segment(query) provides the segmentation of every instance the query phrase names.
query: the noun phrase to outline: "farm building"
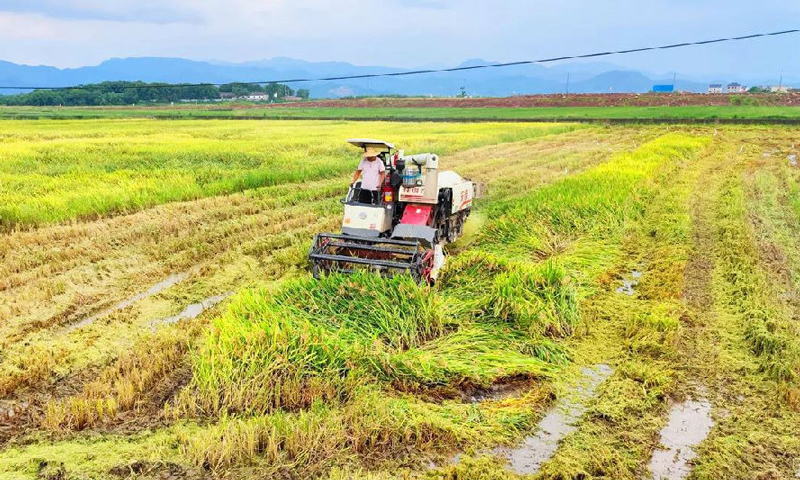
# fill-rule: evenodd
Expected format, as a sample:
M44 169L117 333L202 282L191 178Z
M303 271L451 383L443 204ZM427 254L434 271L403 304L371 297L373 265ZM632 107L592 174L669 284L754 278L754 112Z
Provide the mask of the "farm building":
M733 83L729 83L727 86L727 93L741 93L745 91L745 89L741 84L734 82Z
M708 93L711 94L721 93L723 92L723 88L722 84L710 84L708 88Z
M265 101L269 100L269 94L264 92L255 92L251 93L245 97L242 97L247 100L254 101Z

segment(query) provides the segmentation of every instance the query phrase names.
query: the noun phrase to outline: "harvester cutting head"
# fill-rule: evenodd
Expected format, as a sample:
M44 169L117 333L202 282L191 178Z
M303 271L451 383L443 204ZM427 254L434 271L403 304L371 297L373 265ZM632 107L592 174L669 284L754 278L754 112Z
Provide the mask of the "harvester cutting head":
M361 237L349 235L320 233L316 235L309 256L313 266L313 276L318 279L323 272L332 272L351 273L357 269L368 269L385 276L391 276L400 273L408 273L419 282L429 280L434 266L434 251L423 247L420 242L383 238Z
M370 269L388 276L399 273L409 273L419 281L433 281L444 262L443 245L454 240L461 234L464 222L469 215L475 192L474 184L453 172L438 172L438 155L428 154L405 156L390 143L372 139L349 139L349 143L362 149L379 152L378 161L383 163L386 173L385 180L376 194L362 195L360 182L354 183L343 200L344 212L341 234L320 233L316 236L309 255L315 278L327 271L349 273L357 269ZM373 200L365 203L365 197Z

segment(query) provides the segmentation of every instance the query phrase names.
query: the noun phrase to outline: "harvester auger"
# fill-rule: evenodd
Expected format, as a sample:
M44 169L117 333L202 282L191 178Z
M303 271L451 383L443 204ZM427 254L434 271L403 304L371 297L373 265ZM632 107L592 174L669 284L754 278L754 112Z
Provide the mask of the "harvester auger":
M343 201L344 215L340 234L318 233L308 254L315 279L325 272L338 272L351 273L358 269L369 269L386 276L408 272L419 282L434 282L444 262L443 245L453 242L462 234L464 224L469 215L475 195L475 185L452 171L438 171L438 155L428 153L406 156L389 143L371 139L348 139L348 143L365 150L369 148L381 151L377 159L385 165L387 175L376 204L367 204L359 202L361 181L352 185Z

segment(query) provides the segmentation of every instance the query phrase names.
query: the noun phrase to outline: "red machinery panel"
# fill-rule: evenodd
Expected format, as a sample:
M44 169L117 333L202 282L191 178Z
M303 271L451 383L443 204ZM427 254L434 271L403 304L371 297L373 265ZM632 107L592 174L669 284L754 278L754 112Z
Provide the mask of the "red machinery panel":
M405 208L403 215L400 221L401 224L422 225L428 225L433 207L433 205L408 204Z

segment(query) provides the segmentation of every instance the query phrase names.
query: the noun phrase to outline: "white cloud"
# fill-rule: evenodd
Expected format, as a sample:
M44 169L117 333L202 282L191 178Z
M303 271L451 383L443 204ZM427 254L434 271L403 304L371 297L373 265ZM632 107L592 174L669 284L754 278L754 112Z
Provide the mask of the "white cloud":
M483 0L129 0L1 0L0 5L0 59L24 63L72 66L96 63L110 57L139 56L178 56L187 58L238 61L284 56L316 60L341 60L355 63L412 66L434 63L456 64L468 58L508 61L707 38L715 36L794 27L800 23L800 7L794 2L766 0L756 4L742 0L711 0L700 2L685 0L621 0L614 2L587 2L583 0L496 0L490 3ZM777 39L773 42L754 42L741 50L728 45L699 50L620 57L612 61L666 72L679 67L689 70L732 68L745 62L753 68L796 68L792 39ZM757 52L759 48L767 50L744 58L739 52Z

